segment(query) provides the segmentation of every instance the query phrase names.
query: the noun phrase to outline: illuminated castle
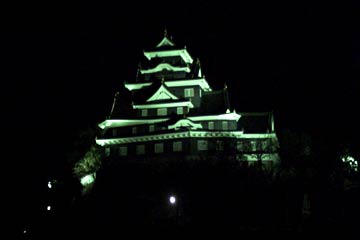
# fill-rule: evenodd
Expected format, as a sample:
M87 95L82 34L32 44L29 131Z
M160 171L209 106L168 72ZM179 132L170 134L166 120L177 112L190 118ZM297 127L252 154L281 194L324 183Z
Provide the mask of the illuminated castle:
M219 90L213 90L203 75L199 59L194 60L185 47L177 47L165 31L163 39L155 48L144 51L145 61L140 62L137 75L133 82L124 82L125 87L131 92L131 99L127 104L126 99L122 94L116 94L109 118L99 124L102 134L95 139L97 144L104 147L105 155L118 161L135 160L146 161L152 158L158 159L180 157L187 160L216 157L236 159L241 162L259 162L272 164L278 162L278 141L274 129L273 113L237 113L230 105L227 86Z

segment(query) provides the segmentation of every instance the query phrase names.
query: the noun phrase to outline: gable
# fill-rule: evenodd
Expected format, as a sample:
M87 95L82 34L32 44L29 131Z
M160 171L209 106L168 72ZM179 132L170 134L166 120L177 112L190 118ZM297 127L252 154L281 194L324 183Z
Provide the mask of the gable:
M155 101L160 100L169 100L167 99L173 100L177 100L178 98L173 94L163 85L161 85L159 89L148 99L147 98L147 102Z
M174 129L176 130L183 127L193 129L191 130L201 129L203 128L201 124L199 123L195 123L188 119L182 119L178 121L175 124L171 125L168 126L168 129Z
M148 74L160 72L164 70L166 70L176 72L184 71L185 72L190 72L190 68L188 66L184 67L179 67L173 66L168 63L160 63L160 64L153 68L149 69L144 69L140 70L141 74Z
M164 46L172 46L176 45L172 42L165 36L162 40L156 47L158 48Z

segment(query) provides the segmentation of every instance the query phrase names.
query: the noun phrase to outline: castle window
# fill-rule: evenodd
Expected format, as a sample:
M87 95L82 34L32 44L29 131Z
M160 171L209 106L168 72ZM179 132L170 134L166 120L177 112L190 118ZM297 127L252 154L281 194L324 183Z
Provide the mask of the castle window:
M110 156L110 149L111 148L107 147L105 149L105 156L108 156L106 157Z
M119 156L127 156L127 147L125 146L123 146L119 148Z
M192 88L187 88L185 89L184 90L184 96L187 97L194 97L194 89Z
M184 110L183 112L183 107L177 107L177 114L179 115L183 114Z
M132 130L132 134L137 134L137 127L133 127Z
M269 148L269 142L265 140L261 142L261 150L263 151L267 151Z
M155 126L153 125L149 125L149 132L154 132L155 128Z
M167 109L165 108L161 108L157 109L157 115L159 116L163 116L167 115Z
M145 146L143 145L137 145L136 148L136 154L141 155L145 154Z
M148 116L148 110L146 109L142 109L141 112L141 116L144 117Z
M112 131L113 137L117 136L117 129L113 129Z
M206 140L198 140L197 143L197 149L200 151L204 151L208 150L208 141Z
M222 129L224 130L228 130L228 122L226 121L222 121Z
M213 130L214 128L214 122L212 121L210 122L208 122L208 128L209 130Z
M173 150L174 152L178 152L182 151L182 142L180 141L176 141L178 142L173 142Z
M157 143L154 145L154 149L155 153L163 153L164 152L164 148L163 143Z
M250 142L250 147L251 151L256 151L257 149L257 142L254 140Z
M219 151L224 151L224 142L220 140L219 140L217 141L216 142L216 150Z
M238 141L236 147L238 151L243 151L244 149L244 145L242 141Z

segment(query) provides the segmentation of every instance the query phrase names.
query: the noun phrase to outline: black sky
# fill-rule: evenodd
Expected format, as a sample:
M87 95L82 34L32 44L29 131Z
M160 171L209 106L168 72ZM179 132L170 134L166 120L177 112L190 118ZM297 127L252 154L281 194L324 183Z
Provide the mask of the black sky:
M277 127L309 132L336 145L345 142L358 143L359 119L357 115L359 100L360 38L358 25L360 5L356 2L338 5L311 1L273 1L237 3L218 1L213 3L184 1L147 3L137 2L126 6L121 0L114 3L66 2L32 2L11 4L1 7L1 17L2 101L4 105L3 126L8 145L7 149L14 169L20 169L19 173L28 176L29 168L35 173L31 175L43 180L49 174L49 169L57 168L64 160L65 152L71 144L70 138L81 128L102 121L110 110L114 93L122 87L123 81L134 81L137 64L144 48L155 46L161 39L165 25L178 45L186 45L191 54L202 61L204 74L214 89L223 87L225 81L229 88L234 107L239 111L274 109L277 116Z

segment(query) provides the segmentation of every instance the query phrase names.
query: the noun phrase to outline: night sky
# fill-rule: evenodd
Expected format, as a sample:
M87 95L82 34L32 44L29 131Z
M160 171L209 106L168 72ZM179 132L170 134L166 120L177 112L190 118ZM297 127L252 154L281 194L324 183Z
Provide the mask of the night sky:
M191 55L200 58L205 76L213 89L220 89L226 83L229 88L232 105L238 111L275 111L277 130L288 128L309 133L322 143L335 146L345 143L359 144L359 111L360 32L359 28L360 4L356 2L338 5L308 1L252 2L246 3L215 3L183 1L155 3L137 3L126 7L122 1L115 3L50 3L32 2L3 6L1 12L1 41L0 54L2 69L1 86L2 117L5 136L7 159L18 180L13 183L20 187L26 181L25 189L30 189L54 173L58 174L64 165L67 150L79 129L99 123L109 114L114 93L121 89L123 81L133 81L143 49L155 46L162 38L165 26L178 46L186 45Z

